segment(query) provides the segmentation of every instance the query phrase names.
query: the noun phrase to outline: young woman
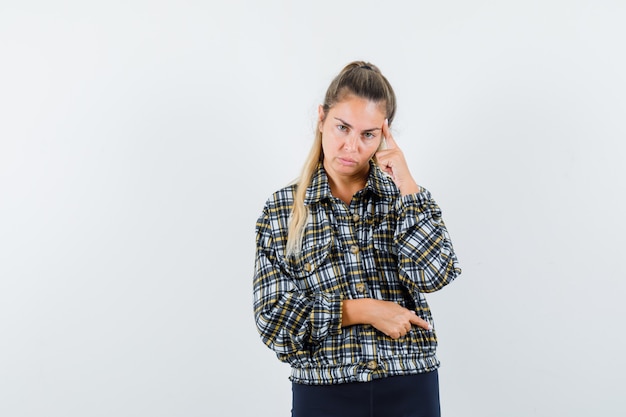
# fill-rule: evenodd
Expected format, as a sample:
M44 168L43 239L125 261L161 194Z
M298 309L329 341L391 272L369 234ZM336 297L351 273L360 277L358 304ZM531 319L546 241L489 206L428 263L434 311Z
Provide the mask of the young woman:
M411 174L404 156L389 130L396 111L396 100L393 88L375 65L365 62L352 62L345 67L331 83L326 93L324 104L319 106L315 141L297 182L276 192L268 199L256 225L256 254L254 284L254 313L261 340L292 368L293 417L334 416L439 416L438 361L435 354L437 343L430 310L423 294L439 290L456 278L461 271L439 208L427 190L417 184Z

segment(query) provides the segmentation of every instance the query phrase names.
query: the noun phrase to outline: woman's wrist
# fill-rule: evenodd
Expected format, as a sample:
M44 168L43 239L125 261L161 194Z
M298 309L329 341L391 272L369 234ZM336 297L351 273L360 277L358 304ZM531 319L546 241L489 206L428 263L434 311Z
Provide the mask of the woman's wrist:
M365 298L361 299L344 299L342 302L342 327L346 327L358 324L371 324L372 308L377 300L369 298Z

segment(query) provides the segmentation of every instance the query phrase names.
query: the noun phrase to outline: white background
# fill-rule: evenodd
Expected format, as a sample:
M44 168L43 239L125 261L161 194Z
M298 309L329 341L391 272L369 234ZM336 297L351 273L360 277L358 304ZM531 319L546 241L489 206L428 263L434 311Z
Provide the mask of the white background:
M626 411L625 380L624 296L626 105L626 3L620 0L404 1L107 1L0 1L0 416L289 416L291 397L288 369L260 341L253 323L251 290L254 252L254 224L267 196L296 177L312 139L316 107L332 77L350 60L363 59L378 65L397 91L400 107L393 130L420 184L430 189L442 209L464 272L458 280L430 298L440 341L442 411L444 416L623 416Z

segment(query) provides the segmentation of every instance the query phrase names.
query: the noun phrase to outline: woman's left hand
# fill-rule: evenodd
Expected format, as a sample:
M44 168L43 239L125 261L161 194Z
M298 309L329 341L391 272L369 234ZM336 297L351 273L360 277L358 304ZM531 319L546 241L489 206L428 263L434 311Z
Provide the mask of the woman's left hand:
M387 145L385 148L381 149L375 154L375 158L380 168L391 177L394 182L399 189L402 195L412 194L420 192L420 188L412 177L402 151L401 151L390 132L387 118L383 124L382 133Z

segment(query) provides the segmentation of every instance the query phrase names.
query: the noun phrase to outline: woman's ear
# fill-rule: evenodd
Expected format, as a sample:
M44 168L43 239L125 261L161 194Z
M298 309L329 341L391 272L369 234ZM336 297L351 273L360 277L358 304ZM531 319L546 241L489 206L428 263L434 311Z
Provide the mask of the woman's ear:
M323 105L320 104L318 107L318 128L321 133L322 129L323 122L325 118L325 114L324 110Z

